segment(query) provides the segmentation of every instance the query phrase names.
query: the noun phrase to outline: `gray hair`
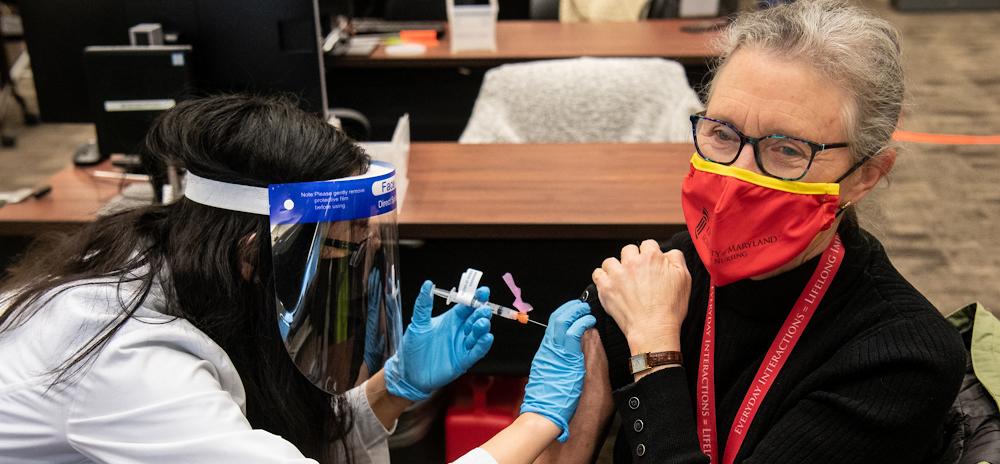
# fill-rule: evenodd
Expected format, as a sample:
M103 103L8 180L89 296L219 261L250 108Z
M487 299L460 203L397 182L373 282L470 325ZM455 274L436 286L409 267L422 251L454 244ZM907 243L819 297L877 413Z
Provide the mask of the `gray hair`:
M852 153L856 160L876 155L890 145L904 100L904 74L901 60L900 35L890 23L861 8L852 6L841 0L802 0L794 3L740 15L724 32L719 43L721 54L716 70L716 75L734 53L743 48L753 48L807 64L840 85L851 99L842 111Z

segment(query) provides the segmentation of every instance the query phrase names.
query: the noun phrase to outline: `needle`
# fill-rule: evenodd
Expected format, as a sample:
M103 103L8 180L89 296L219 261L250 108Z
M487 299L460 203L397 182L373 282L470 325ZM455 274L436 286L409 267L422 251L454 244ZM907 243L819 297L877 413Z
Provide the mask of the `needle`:
M547 328L547 325L536 321L534 320L528 319L528 322Z

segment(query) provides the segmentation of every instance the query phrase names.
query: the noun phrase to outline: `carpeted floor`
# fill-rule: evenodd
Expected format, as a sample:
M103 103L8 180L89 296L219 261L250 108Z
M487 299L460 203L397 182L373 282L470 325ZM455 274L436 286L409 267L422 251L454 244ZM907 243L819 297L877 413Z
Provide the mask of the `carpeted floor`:
M879 190L876 200L882 213L868 214L870 228L883 240L894 262L904 275L942 311L946 312L977 299L997 311L1000 307L1000 247L996 228L1000 226L1000 145L959 146L905 143L888 187ZM900 13L888 7L887 2L870 0L865 3L892 21L902 31L911 99L902 124L904 129L925 132L986 135L1000 133L1000 11L947 13Z

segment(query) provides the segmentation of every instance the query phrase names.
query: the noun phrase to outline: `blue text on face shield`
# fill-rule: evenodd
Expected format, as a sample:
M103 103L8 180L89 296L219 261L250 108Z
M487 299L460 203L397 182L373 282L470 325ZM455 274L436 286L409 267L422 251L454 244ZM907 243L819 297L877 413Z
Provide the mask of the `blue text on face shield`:
M372 217L393 211L396 207L395 172L389 164L373 162L369 174L338 180L284 184L273 184L268 187L271 224L296 224L343 221Z

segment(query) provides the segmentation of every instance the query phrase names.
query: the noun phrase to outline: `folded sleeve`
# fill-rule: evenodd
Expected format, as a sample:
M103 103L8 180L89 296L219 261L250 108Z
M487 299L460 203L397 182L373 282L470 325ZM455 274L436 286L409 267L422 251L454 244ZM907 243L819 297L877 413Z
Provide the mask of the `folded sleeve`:
M386 429L375 414L367 398L366 387L367 381L361 385L354 388L346 393L345 398L348 407L351 411L353 426L346 439L347 448L352 454L351 462L355 464L364 464L369 463L380 464L389 462L388 438L395 429L395 422L391 429ZM335 462L347 462L340 454ZM343 453L343 447L335 447L338 454Z
M72 386L73 402L69 405L65 427L68 442L80 453L97 463L301 463L317 463L304 457L298 449L286 440L263 430L254 430L245 417L243 406L243 389L235 369L223 351L202 333L185 322L180 320L169 323L151 324L131 321L126 326L145 325L139 329L118 331Z

